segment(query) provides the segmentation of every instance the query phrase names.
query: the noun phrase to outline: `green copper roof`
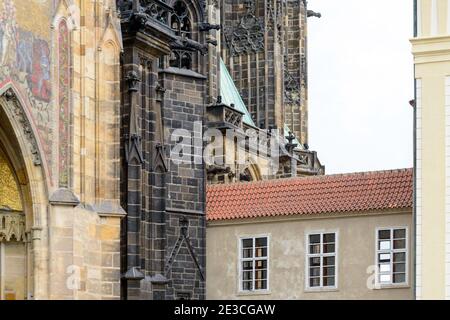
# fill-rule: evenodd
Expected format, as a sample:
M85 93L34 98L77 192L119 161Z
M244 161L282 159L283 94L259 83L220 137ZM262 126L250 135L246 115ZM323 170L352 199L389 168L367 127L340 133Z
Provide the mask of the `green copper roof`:
M241 96L238 91L232 78L223 60L220 58L220 90L222 98L222 102L230 107L233 103L235 108L243 113L244 113L243 122L249 125L256 127L246 106Z

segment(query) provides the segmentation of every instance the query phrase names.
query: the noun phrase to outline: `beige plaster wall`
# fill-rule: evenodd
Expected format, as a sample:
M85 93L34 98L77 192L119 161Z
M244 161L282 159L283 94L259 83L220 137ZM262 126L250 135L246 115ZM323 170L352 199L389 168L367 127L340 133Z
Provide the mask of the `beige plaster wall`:
M409 253L409 285L412 281L411 268L413 254L411 243L411 234L412 217L411 212L393 214L350 217L305 219L290 218L237 221L230 223L210 222L207 231L207 299L413 299L413 289L411 285L396 288L376 289L368 289L367 283L373 283L374 273L366 273L369 267L375 265L376 229L383 227L408 227ZM338 231L338 290L326 291L308 292L305 287L305 265L306 261L305 250L306 233L319 231ZM240 237L266 235L270 236L269 249L269 291L261 294L245 294L239 293L238 286L239 239Z

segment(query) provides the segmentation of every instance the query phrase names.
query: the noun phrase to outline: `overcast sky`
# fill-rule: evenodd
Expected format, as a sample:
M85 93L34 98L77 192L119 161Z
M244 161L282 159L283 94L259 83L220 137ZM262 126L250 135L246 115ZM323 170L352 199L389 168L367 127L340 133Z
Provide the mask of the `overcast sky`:
M413 148L412 131L413 111L407 102L413 98L413 64L409 39L412 34L412 16L413 6L411 0L308 0L309 9L322 13L322 19L309 18L309 101L310 147L318 152L319 158L326 167L327 173L339 173L412 167L413 163Z

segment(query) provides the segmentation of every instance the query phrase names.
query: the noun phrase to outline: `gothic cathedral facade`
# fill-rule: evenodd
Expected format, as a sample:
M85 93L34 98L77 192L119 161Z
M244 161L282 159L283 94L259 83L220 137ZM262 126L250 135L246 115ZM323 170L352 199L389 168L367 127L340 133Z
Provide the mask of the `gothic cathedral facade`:
M323 174L325 170L314 151L309 150L308 138L307 18L320 15L308 9L305 0L8 0L0 1L0 299L205 299L206 233L206 185ZM279 134L285 143L279 150L274 171L270 157L252 149L249 135L256 135L260 144ZM206 151L207 133L210 129L224 137L214 150ZM241 162L237 155L241 149L250 150ZM205 161L205 156L220 161Z

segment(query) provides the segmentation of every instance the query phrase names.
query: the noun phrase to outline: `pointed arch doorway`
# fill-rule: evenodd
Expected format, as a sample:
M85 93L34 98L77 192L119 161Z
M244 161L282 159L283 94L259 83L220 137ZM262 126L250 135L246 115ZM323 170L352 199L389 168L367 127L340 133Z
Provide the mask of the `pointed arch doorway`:
M28 279L27 274L28 264L26 228L26 223L18 177L17 176L5 151L4 147L0 144L0 300L21 300L27 298L27 285Z
M26 110L18 97L17 92L10 84L8 88L3 88L0 93L0 300L48 299L48 254L48 240L46 209L48 199L44 172L41 164L39 148L37 146L33 128Z

